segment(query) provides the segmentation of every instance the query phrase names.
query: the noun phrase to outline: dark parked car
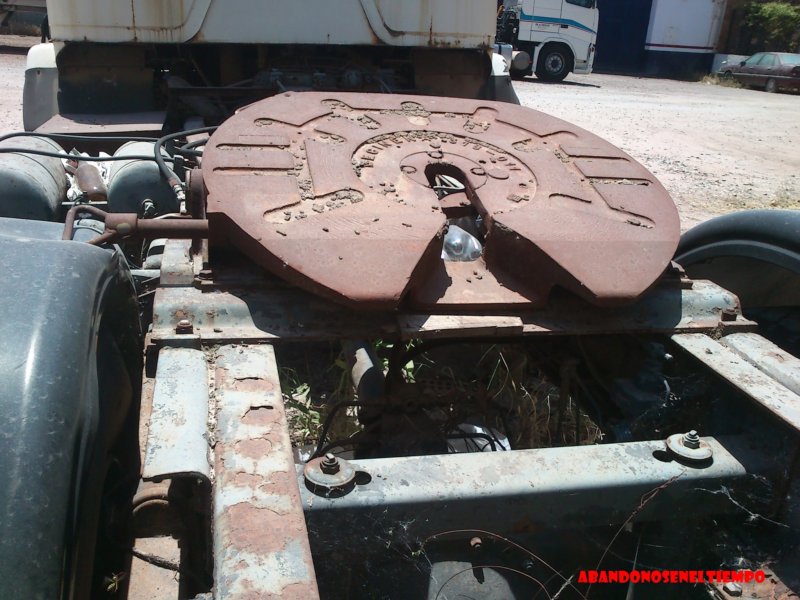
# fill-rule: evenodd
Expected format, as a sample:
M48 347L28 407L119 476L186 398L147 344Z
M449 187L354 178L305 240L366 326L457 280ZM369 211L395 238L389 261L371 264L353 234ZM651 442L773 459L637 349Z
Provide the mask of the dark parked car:
M764 52L755 54L739 64L723 64L720 70L720 76L734 79L746 86L762 87L768 92L775 92L782 89L800 89L800 54Z

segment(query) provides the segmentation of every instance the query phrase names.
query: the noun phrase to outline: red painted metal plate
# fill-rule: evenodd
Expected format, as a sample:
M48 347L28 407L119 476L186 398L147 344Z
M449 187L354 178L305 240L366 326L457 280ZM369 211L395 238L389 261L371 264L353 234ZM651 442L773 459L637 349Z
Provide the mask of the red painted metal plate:
M554 286L562 287L600 306L633 302L659 278L673 255L679 236L678 214L671 198L654 176L624 152L587 131L529 108L488 101L410 96L304 92L283 94L252 104L224 123L214 134L205 149L202 171L208 194L207 209L212 229L222 234L260 264L298 286L338 302L373 309L394 309L402 306L432 310L545 306ZM448 217L469 213L481 216L484 229L484 254L474 262L445 262L440 257ZM451 175L466 185L466 192L439 200L431 185L433 174Z

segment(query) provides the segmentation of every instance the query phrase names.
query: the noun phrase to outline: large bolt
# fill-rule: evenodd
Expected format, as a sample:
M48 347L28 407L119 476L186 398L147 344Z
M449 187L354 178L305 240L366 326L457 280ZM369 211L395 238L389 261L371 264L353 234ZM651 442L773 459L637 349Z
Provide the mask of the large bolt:
M470 544L470 548L475 551L479 551L482 548L483 544L482 539L479 537L473 537L472 539L471 537L469 544Z
M687 433L682 434L678 433L669 436L666 442L667 449L681 459L697 463L705 463L711 459L713 455L712 447L707 443L701 440L696 430L692 430Z
M340 468L339 460L336 456L331 453L327 453L322 461L321 460L320 467L321 471L326 474L335 474L339 472Z
M192 322L187 319L181 319L177 324L175 330L177 334L193 334L193 327Z
M683 436L683 445L688 448L693 449L698 449L700 446L700 439L696 430L691 430Z

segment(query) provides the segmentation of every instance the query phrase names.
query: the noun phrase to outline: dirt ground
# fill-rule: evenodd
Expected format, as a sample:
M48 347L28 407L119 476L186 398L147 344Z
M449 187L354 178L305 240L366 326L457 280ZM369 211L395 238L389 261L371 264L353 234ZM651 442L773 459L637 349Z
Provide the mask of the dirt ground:
M678 205L684 229L712 216L739 209L767 207L800 208L800 95L777 94L698 83L593 74L570 76L561 84L544 84L532 78L514 84L523 105L538 109L578 125L611 141L641 162L656 175L670 192ZM22 129L21 103L26 49L38 41L35 37L1 35L0 44L0 133Z
M623 149L653 172L671 194L679 208L684 229L712 216L747 208L800 208L800 95L767 93L760 91L717 86L712 84L594 74L573 75L560 84L543 83L531 78L514 84L522 104L564 119L603 137Z
M26 55L28 48L40 40L36 37L12 35L0 35L0 134L22 129L22 98Z

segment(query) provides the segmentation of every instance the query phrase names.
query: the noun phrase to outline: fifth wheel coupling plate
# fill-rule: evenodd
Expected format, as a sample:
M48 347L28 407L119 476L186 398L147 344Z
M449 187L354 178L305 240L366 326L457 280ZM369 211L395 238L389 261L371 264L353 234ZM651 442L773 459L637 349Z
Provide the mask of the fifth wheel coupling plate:
M299 287L346 305L386 311L400 307L445 311L470 308L539 307L546 304L552 288L558 285L601 307L633 302L659 278L673 255L680 234L677 211L667 192L652 174L625 153L591 133L540 112L499 102L429 97L346 93L290 92L260 101L238 112L216 131L205 149L202 170L207 193L207 210L212 228L266 268ZM483 255L470 262L447 262L440 258L448 217L477 216L483 232ZM432 186L438 174L460 181L464 190L439 199Z

